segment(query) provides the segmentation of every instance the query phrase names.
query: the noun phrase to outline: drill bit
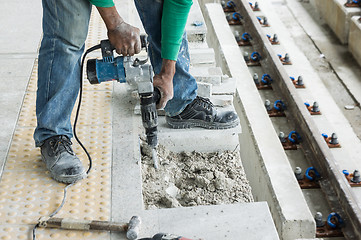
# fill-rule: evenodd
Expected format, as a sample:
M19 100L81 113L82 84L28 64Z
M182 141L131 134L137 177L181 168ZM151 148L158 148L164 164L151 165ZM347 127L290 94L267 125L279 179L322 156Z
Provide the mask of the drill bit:
M152 148L152 157L154 164L154 168L157 169L158 169L159 163L156 149L154 148Z

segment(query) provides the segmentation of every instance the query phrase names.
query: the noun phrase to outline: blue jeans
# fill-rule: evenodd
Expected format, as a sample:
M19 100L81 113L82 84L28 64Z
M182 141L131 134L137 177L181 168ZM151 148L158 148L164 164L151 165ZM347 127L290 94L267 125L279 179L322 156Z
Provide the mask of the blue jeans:
M42 0L43 6L43 37L39 53L38 84L36 105L37 125L34 134L34 138L36 146L40 146L45 139L57 135L65 135L72 139L72 129L70 118L79 90L80 62L82 54L84 50L84 45L87 35L91 9L91 5L88 0ZM179 114L196 96L197 85L195 79L188 73L189 65L189 61L188 46L185 33L176 66L176 73L173 80L174 88L174 98L170 100L165 108L167 115L172 116ZM155 74L160 72L162 61L160 52L161 46L161 28L162 2L155 0L136 0L137 9L149 37L149 54Z

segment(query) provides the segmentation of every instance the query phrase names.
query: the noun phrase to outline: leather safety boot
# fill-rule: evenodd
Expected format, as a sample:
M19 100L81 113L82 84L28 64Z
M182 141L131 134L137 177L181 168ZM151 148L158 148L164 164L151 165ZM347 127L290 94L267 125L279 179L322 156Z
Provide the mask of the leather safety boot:
M236 127L239 123L239 119L237 115L234 111L226 111L218 112L209 99L197 96L180 114L172 117L166 116L166 122L173 128L185 128L200 127L210 129L226 129Z
M41 153L42 159L46 165L47 168L50 172L52 178L59 182L68 183L73 183L86 177L86 173L84 168L79 158L76 156L71 147L71 141L67 136L61 135L52 137L44 141L44 142L41 146Z

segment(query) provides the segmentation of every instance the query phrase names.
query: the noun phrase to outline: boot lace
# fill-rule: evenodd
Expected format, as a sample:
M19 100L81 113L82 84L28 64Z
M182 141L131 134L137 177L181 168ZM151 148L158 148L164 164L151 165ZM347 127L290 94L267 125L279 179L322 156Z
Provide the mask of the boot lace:
M72 147L71 149L72 142L66 137L62 137L64 136L60 137L51 141L50 144L51 145L55 155L57 155L65 151L66 151L71 154L73 154Z
M197 96L197 101L198 99L197 103L204 108L208 110L211 110L214 106L211 101L207 98L205 98Z

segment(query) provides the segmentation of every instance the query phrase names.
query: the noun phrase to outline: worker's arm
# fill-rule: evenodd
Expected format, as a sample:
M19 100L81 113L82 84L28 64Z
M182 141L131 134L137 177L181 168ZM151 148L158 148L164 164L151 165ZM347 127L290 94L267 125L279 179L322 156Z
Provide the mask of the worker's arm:
M140 37L139 38L140 31L139 29L128 24L121 18L119 14L114 5L113 0L88 0L97 7L98 11L106 25L108 32L108 37L111 43L115 48L117 53L125 56L129 55L132 56L140 52L141 48Z
M192 0L164 0L161 30L162 31L161 46L162 65L161 72L154 77L154 85L158 87L162 93L162 97L159 104L158 103L158 108L162 108L166 106L167 101L173 98L173 79L175 72L175 66L177 59L179 51L180 46L182 42L182 38L187 20L190 9L192 4Z

